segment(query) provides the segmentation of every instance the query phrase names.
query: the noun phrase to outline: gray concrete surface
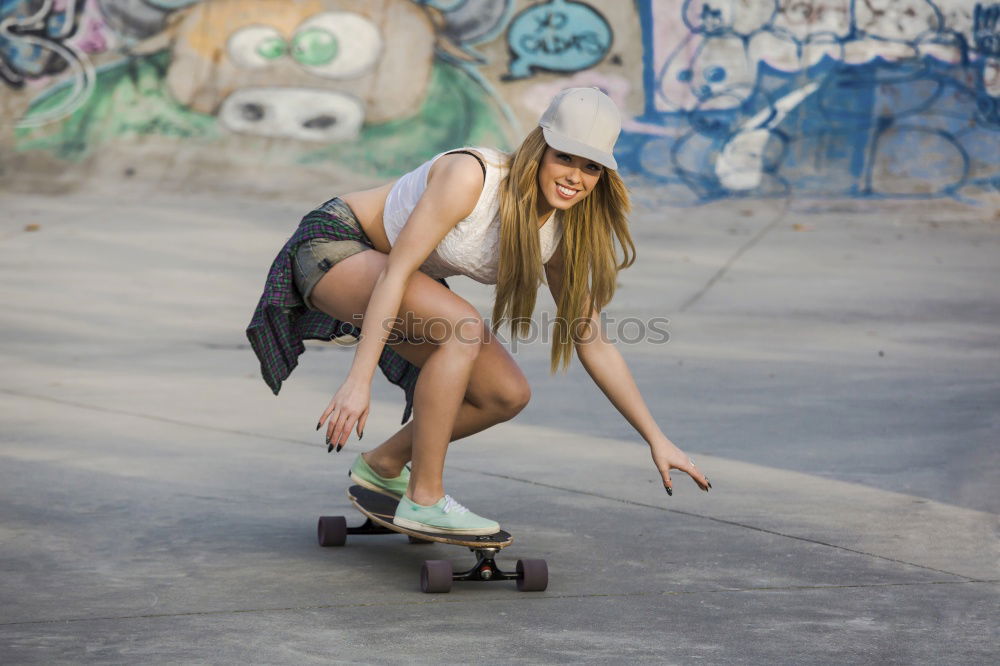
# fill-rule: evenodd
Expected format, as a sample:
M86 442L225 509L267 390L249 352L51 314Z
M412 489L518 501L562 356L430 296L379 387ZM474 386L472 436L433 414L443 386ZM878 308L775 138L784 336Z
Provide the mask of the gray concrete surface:
M533 383L533 401L517 419L455 444L445 483L461 502L502 522L517 538L501 560L543 556L550 563L551 585L545 593L519 593L508 583L458 585L450 595L421 595L416 576L422 559L468 560L468 553L442 545L412 546L395 535L354 540L344 549L319 549L313 533L318 514L352 514L344 494L347 467L359 445L329 456L312 426L350 364L352 349L313 345L277 399L265 388L243 334L268 264L309 204L95 190L70 196L3 195L0 211L0 663L648 662L665 663L995 663L998 658L1000 358L1000 226L990 210L947 203L731 202L691 209L662 208L644 191L633 224L640 261L623 274L611 317L670 317L670 342L620 345L660 425L705 468L716 489L707 495L679 476L673 498L664 495L642 443L579 367L550 377L547 344L517 344L517 359ZM376 443L398 425L402 394L379 378L367 434ZM488 314L491 290L456 278L452 287Z

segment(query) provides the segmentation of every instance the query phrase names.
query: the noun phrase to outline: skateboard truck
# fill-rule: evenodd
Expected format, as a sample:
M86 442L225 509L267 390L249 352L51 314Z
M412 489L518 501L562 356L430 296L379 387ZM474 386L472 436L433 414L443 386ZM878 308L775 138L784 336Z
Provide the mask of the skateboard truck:
M515 572L505 572L496 565L494 557L499 549L470 549L479 557L476 565L468 571L453 573L452 564L450 560L428 560L424 562L421 571L421 589L426 593L450 592L452 581L495 581L514 580L519 591L543 591L547 588L548 572L546 561L541 559L518 559Z
M471 569L465 572L457 573L453 574L453 580L463 581L472 580L488 581L493 580L516 580L520 577L515 573L510 573L502 571L496 564L494 558L499 549L494 548L478 549L470 548L470 551L475 553L478 559L476 565Z

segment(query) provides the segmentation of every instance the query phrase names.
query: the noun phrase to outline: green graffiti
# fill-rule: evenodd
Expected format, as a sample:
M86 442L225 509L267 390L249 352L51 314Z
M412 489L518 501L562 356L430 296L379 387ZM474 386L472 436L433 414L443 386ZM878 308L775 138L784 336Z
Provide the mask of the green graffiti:
M150 135L207 140L218 136L217 122L213 116L193 112L174 101L165 88L164 73L169 63L169 54L164 52L150 57L132 59L111 65L99 71L94 91L88 100L65 120L35 128L22 128L15 131L15 147L18 151L41 150L51 152L65 160L76 161L86 157L89 153L112 139ZM34 100L26 115L39 114L58 106L71 91L70 85L60 85Z
M281 37L272 37L265 40L257 46L256 53L267 60L275 60L285 55L287 48L286 42Z
M338 163L377 177L394 177L404 173L440 152L464 145L483 145L509 149L501 111L495 100L467 74L450 64L435 63L424 104L414 117L364 127L358 140L328 146L304 155L300 161L304 164L327 162Z
M165 77L171 54L164 52L150 57L132 59L109 66L98 72L94 94L77 111L62 121L35 128L18 129L15 134L15 146L18 151L47 151L67 161L79 161L110 143L127 144L134 137L157 136L190 140L193 149L219 143L231 137L218 123L214 116L193 112L173 100L166 88ZM413 116L376 125L366 125L357 139L326 145L318 149L304 148L292 161L305 165L327 163L341 164L357 172L378 177L393 177L406 172L436 154L460 145L486 145L508 148L503 115L495 99L463 71L449 64L439 62L434 65L424 104ZM71 92L69 85L61 85L43 95L32 104L27 116L55 107Z
M335 59L339 51L339 46L336 37L328 31L321 28L309 28L296 35L293 41L292 56L299 62L307 66L320 66L327 65Z

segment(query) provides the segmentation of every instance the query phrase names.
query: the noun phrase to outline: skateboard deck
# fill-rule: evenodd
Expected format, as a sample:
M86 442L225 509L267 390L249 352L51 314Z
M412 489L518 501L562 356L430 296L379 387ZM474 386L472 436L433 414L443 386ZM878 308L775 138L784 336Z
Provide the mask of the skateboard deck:
M359 485L353 485L348 490L348 497L359 511L374 523L386 529L418 539L477 549L487 548L499 550L512 544L514 538L508 533L501 530L492 535L478 536L416 530L395 525L392 521L399 501L386 495L372 491Z

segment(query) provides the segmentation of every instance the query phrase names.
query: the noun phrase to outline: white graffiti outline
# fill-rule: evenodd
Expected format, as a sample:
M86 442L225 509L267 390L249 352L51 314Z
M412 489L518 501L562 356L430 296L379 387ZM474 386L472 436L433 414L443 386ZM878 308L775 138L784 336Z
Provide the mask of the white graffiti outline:
M715 174L723 186L734 191L752 190L760 185L764 174L764 150L771 133L791 111L821 87L818 82L811 82L801 88L794 90L753 116L742 124L737 132L728 139L716 161Z

